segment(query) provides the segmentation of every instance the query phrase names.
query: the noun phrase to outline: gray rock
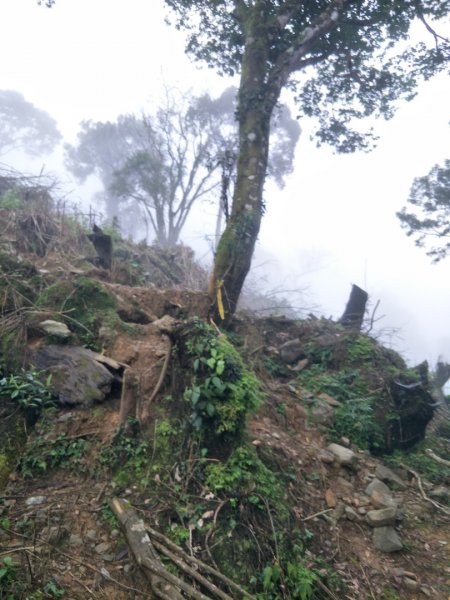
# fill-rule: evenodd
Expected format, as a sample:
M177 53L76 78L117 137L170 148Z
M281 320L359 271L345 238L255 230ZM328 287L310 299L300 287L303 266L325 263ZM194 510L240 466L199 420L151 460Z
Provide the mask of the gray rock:
M332 518L336 521L338 521L344 516L345 512L345 507L344 503L338 501L336 507L332 512Z
M304 346L299 339L294 339L286 342L280 346L279 351L280 357L282 361L288 364L292 364L302 358L305 358Z
M365 492L370 498L372 504L377 508L385 508L392 507L397 509L397 503L390 493L389 489L383 482L376 478L366 487Z
M97 538L97 531L93 529L91 529L87 531L85 535L86 538L91 541L95 541Z
M103 542L95 546L95 550L97 554L103 554L107 552L111 548L111 544L106 542Z
M30 497L25 500L26 507L27 506L35 506L40 505L46 502L47 498L44 496L33 496L35 497Z
M397 533L393 527L389 526L384 526L382 527L378 527L373 530L373 541L375 548L383 552L388 553L399 551L403 548L402 543Z
M69 545L71 546L78 547L83 545L83 542L82 537L76 534L71 534L69 538Z
M31 361L37 369L42 370L52 375L51 384L52 391L58 398L60 405L81 405L85 407L91 406L95 403L103 401L110 392L112 383L115 378L113 373L103 364L105 358L90 350L74 346L62 346L50 345L41 348L34 352Z
M418 590L419 586L419 584L417 580L408 577L404 577L403 582L404 587L409 591L413 592Z
M46 334L54 336L61 339L68 339L72 334L66 324L57 321L51 320L46 320L39 323L39 328L45 332Z
M320 461L326 464L331 464L334 462L335 458L333 453L323 449L318 452L317 456Z
M439 486L435 488L431 490L430 489L429 496L439 499L444 500L445 500L450 497L450 489L447 487L443 486Z
M345 509L345 516L347 520L352 521L358 521L360 518L358 514L352 507L348 506L346 506Z
M338 444L332 442L326 449L334 455L336 460L340 465L352 468L356 466L357 460L357 456L352 450Z
M326 425L330 425L333 419L334 409L326 402L321 400L317 400L314 404L311 410L310 417L313 422L317 424Z
M367 512L366 519L369 525L373 527L381 527L390 525L391 526L395 524L397 511L394 507L383 508L385 509L372 510Z
M56 545L60 543L68 536L69 532L65 527L53 526L43 527L40 536L48 542L48 543Z
M395 488L403 490L407 489L407 483L404 481L390 469L383 465L379 464L376 469L375 474L377 478L385 483L393 484L394 490Z

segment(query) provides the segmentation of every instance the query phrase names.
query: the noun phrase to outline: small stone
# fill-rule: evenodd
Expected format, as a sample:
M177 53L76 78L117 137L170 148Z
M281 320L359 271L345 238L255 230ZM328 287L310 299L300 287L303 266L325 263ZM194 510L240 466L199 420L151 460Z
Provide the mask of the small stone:
M365 507L361 506L359 507L358 507L357 511L359 515L364 516L367 514L367 509Z
M280 357L282 361L288 364L294 363L300 359L305 357L304 346L302 342L298 339L294 339L286 342L280 346L279 351Z
M387 507L387 508L369 511L366 516L366 519L369 525L373 527L379 527L391 525L395 524L397 510L393 507Z
M326 464L331 464L333 463L335 459L334 454L326 450L320 450L317 455L318 459L322 462Z
M359 516L355 510L351 507L350 506L346 506L345 509L345 515L348 521L355 521L359 520Z
M393 471L387 467L383 465L379 464L376 469L375 476L380 480L384 482L393 484L394 488L404 490L408 487L406 483L397 475Z
M404 577L403 582L404 587L409 591L414 592L412 591L416 591L419 587L419 583L414 579L412 579L408 577Z
M344 436L340 438L340 443L345 447L349 447L350 445L350 441L348 437L346 437Z
M83 545L83 541L81 537L79 535L75 534L71 534L69 538L69 545L72 546L78 547Z
M34 506L42 504L46 502L47 498L44 496L33 496L35 497L30 497L25 500L25 504L28 506Z
M48 519L48 515L46 510L38 510L36 513L35 518L36 522L41 523L46 523Z
M110 549L111 545L112 544L105 542L103 542L95 546L95 550L97 554L101 554L105 553Z
M333 510L332 514L333 520L338 521L344 516L345 512L345 506L342 502L338 502L335 509Z
M116 529L115 529L111 531L111 537L114 539L118 538L120 534L120 531Z
M327 448L328 451L332 453L335 457L337 461L341 466L352 467L356 466L357 460L357 456L353 451L338 444L332 442Z
M330 508L335 508L337 504L337 499L332 489L328 488L325 493L325 497L327 505Z
M95 541L97 538L97 531L93 529L91 529L87 531L85 535L86 538L91 541Z
M114 555L112 554L106 553L108 554L104 554L100 557L106 562L113 562L114 558Z
M291 367L291 370L296 372L300 372L304 370L310 363L309 359L306 358L299 361L298 362L294 367Z
M403 548L402 543L397 533L393 527L389 526L384 526L373 529L373 541L375 548L383 552L388 553L399 551Z
M74 417L74 413L70 411L71 412L67 412L60 415L57 420L58 423L62 423L66 422L70 420Z
M365 492L370 498L373 505L377 508L386 508L390 507L397 508L397 503L394 499L390 493L389 489L383 482L376 478L366 487Z
M51 320L46 320L39 323L39 328L43 330L46 334L54 336L61 339L67 339L72 335L69 329L66 324L57 321Z
M274 432L272 432L271 436L272 434L272 438L273 437L276 439L280 439L280 435L278 433Z
M324 392L318 394L317 398L324 401L328 404L333 407L337 407L341 406L341 403L330 395Z
M429 587L424 585L420 587L420 591L426 596L428 597L432 597L432 593Z

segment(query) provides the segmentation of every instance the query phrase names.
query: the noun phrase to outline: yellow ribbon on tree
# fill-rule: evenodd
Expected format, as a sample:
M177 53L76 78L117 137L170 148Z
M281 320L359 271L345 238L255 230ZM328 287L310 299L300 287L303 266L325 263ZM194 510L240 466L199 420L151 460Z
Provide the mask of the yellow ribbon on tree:
M218 312L221 319L224 320L225 318L225 313L222 296L222 290L223 280L221 280L217 282L217 291L216 296Z

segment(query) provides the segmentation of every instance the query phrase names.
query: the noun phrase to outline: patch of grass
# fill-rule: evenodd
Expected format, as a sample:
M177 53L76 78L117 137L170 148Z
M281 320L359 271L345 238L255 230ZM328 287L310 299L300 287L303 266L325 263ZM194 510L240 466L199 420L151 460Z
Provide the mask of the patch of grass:
M338 441L342 436L349 437L353 444L362 449L369 449L375 451L380 448L384 448L384 435L382 429L375 419L373 406L374 398L370 397L354 398L344 403L335 410L333 418L333 422L329 430L329 436L332 441Z
M450 467L439 463L430 457L426 452L427 448L433 450L437 455L446 460L450 460L450 453L446 449L446 445L442 444L438 437L432 436L428 436L425 440L407 452L396 451L390 456L386 457L387 461L394 466L400 466L403 464L418 472L420 476L436 485L450 486ZM450 504L450 498L447 498L447 503ZM445 498L438 500L441 502L445 501Z
M28 444L25 454L20 458L18 470L20 474L25 477L30 478L48 471L57 467L67 468L72 471L79 472L83 472L87 469L86 460L91 443L82 437L73 439L68 438L64 433L60 433L54 440L49 440L44 437L34 437L32 441Z
M119 321L116 311L116 300L98 281L85 277L80 277L73 282L66 280L59 281L50 286L42 292L37 300L37 305L64 313L72 330L86 347L98 350L97 343L98 330L104 321Z
M224 336L218 336L214 329L198 319L192 319L184 350L189 358L193 375L192 383L184 392L184 398L192 406L191 422L194 429L207 445L212 438L226 434L238 440L245 426L245 418L248 413L255 410L261 403L262 395L258 381L255 375L245 367L242 359L238 352Z

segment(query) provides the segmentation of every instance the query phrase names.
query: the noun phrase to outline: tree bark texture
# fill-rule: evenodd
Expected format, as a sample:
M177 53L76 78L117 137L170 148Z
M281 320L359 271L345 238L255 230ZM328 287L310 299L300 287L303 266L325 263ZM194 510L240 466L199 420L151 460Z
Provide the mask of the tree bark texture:
M352 285L351 293L344 312L339 321L345 328L360 331L362 326L367 302L368 300L368 293L356 285Z
M280 86L273 86L273 93L267 94L267 29L252 13L247 16L246 27L246 43L243 58L238 103L239 142L240 148L237 165L237 173L231 214L218 245L209 290L212 301L214 318L227 322L233 316L246 276L249 271L264 209L263 200L263 189L266 173L269 145L270 121L272 112L281 90Z

